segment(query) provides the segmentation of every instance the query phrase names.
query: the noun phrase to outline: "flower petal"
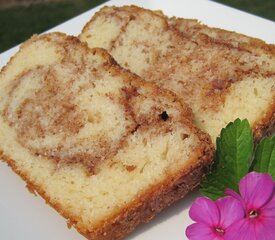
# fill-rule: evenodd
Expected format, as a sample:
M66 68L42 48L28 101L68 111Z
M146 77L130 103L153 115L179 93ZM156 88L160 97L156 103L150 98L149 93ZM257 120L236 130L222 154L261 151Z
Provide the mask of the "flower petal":
M256 231L257 236L260 237L261 240L269 240L274 238L275 234L275 192L273 192L273 195L269 202L263 207L261 208L259 217L257 222Z
M234 191L231 189L230 188L226 188L224 192L226 194L233 197L234 198L240 201L241 203L243 201L242 197Z
M240 220L232 224L226 231L224 237L225 240L258 240L262 238L257 238L255 234L255 224L251 221L248 219L243 218L243 219Z
M275 183L274 185L274 189L272 198L270 199L268 203L261 208L261 216L266 218L268 218L266 217L275 219Z
M216 235L213 230L209 225L202 223L195 223L187 227L186 232L186 236L187 236L189 240L222 240L224 239L223 236Z
M246 206L246 210L254 209L258 209L262 207L269 200L273 193L273 184L272 177L268 174L259 173L255 172L251 172L241 179L239 187L240 188L240 192Z
M213 226L218 224L220 220L220 214L217 206L215 202L210 199L204 197L200 197L196 199L196 200L192 205L189 212L189 215L192 220L200 223L204 223L210 226Z
M274 239L275 233L275 227L274 229L275 223L275 219L261 218L256 222L255 227L255 234L257 239L265 240L269 240Z
M245 216L245 211L244 211L242 203L234 198L230 196L226 196L228 197L224 197L218 200L216 203L220 211L220 222L219 226L220 226L224 229L228 228L231 224L239 220Z

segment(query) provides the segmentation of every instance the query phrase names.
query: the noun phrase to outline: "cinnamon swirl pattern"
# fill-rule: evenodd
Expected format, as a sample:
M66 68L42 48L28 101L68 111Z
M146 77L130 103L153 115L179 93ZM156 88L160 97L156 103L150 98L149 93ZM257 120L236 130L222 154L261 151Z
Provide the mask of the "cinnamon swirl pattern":
M15 129L17 133L17 139L21 145L30 150L33 154L37 156L41 155L62 163L74 163L78 162L84 164L91 172L98 161L113 156L122 143L124 138L135 128L135 123L130 115L127 120L125 117L126 112L120 102L123 100L115 96L115 91L119 92L119 88L114 88L107 92L103 89L100 82L96 83L94 81L96 73L90 72L90 68L85 68L84 72L79 71L78 66L70 62L66 62L61 65L51 65L44 67L40 66L30 70L17 77L11 84L8 100L3 112L5 119L11 127ZM117 83L112 85L119 87ZM111 84L107 82L103 84Z

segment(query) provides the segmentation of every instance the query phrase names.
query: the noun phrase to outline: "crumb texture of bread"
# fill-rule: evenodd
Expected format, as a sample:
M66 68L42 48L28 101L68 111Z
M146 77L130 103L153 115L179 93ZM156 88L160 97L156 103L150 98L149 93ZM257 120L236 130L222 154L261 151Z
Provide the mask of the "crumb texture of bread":
M210 137L194 126L190 109L171 92L158 87L121 68L104 49L90 49L76 38L59 33L51 33L40 36L35 36L22 45L19 51L2 70L0 74L0 158L7 162L27 183L28 187L39 194L74 226L78 231L89 239L98 240L111 240L120 239L130 232L140 223L149 221L158 212L184 196L199 184L200 180L209 169L213 156L213 148Z
M119 64L146 79L172 91L184 100L193 110L196 124L210 135L214 143L222 127L238 118L247 118L254 131L255 138L261 138L268 126L274 131L275 111L274 105L275 93L275 46L244 35L210 27L200 24L197 20L168 18L160 12L156 12L133 6L126 6L122 7L105 7L95 14L83 29L79 37L81 41L86 42L91 47L102 47L107 49ZM107 26L111 22L121 29L116 29L115 34L108 34ZM104 41L98 41L99 36L104 36ZM103 22L105 27L100 27Z

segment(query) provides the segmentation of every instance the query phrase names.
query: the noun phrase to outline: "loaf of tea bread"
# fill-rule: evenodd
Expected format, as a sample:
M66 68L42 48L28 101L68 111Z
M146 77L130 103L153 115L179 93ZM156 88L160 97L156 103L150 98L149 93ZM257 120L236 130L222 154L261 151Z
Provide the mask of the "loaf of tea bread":
M95 14L83 29L79 37L81 41L85 42L91 47L101 47L106 49L119 64L149 81L174 92L192 108L197 126L211 135L213 143L224 126L237 118L248 119L253 131L256 140L269 132L274 132L275 108L275 47L246 36L222 30L208 28L200 25L194 20L186 20L173 18L169 19L160 12L148 10L134 6L125 6L123 7L105 7Z
M172 93L143 80L139 77L120 67L104 49L90 49L76 38L59 33L51 33L40 36L35 36L22 45L19 51L2 70L0 74L0 159L4 160L26 183L29 189L39 194L62 215L68 219L68 223L89 239L96 240L114 240L123 238L139 224L150 220L160 211L185 195L197 186L204 175L208 172L213 156L213 146L209 136L194 126L191 110Z

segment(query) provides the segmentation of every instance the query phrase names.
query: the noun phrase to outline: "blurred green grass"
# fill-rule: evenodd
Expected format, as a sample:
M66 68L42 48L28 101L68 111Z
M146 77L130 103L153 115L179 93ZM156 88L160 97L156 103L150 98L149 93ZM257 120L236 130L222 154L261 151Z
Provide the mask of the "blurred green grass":
M275 21L275 0L214 0L217 2L245 11L261 17Z
M36 4L28 6L15 7L3 9L0 8L0 53L24 41L34 34L43 32L73 17L106 1L107 0L64 0L63 2L55 3L50 3ZM215 0L218 2L264 17L275 21L275 0Z
M33 4L28 6L12 7L13 8L0 9L0 53L24 41L34 34L43 32L51 28L100 4L107 1L105 0L67 0L63 2L54 3L54 2L49 3Z

